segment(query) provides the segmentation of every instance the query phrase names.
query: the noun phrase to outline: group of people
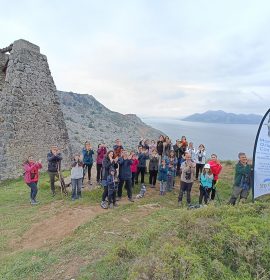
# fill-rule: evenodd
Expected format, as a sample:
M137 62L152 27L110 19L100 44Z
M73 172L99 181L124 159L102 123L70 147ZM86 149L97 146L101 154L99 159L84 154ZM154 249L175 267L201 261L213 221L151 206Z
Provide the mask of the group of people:
M88 178L88 184L92 185L91 173L94 162L94 156L96 153L96 182L103 187L103 191L101 201L101 207L105 209L119 206L116 202L122 199L123 187L127 192L128 200L134 203L133 194L133 189L134 185L139 183L139 177L142 191L141 198L145 191L145 173L149 172L149 184L151 188L156 188L157 179L159 182L159 187L160 195L164 195L168 192L175 188L176 176L180 177L180 189L178 199L179 206L181 206L185 193L188 206L191 206L191 192L194 181L198 181L200 194L198 200L199 206L206 205L215 199L217 182L219 175L222 170L222 166L216 154L212 154L210 159L207 163L207 156L205 146L201 143L196 150L192 142L188 142L185 136L180 139L173 145L169 137L161 135L158 141L145 139L141 139L136 150L130 151L125 150L119 138L115 140L115 145L109 151L105 144L99 144L96 151L92 148L91 143L87 141L81 153L74 154L71 164L71 181L72 189L71 200L80 199L82 195L83 181ZM251 166L248 162L245 153L239 153L239 161L236 165L235 172L234 188L229 203L234 205L239 197L241 201L246 199L249 193L251 182ZM34 205L38 203L36 199L37 191L37 185L39 177L39 171L42 167L41 161L35 162L31 155L24 164L24 177L26 184L31 188L30 197L30 202ZM60 176L62 156L57 146L52 146L47 156L51 191L53 196L55 195L55 179Z

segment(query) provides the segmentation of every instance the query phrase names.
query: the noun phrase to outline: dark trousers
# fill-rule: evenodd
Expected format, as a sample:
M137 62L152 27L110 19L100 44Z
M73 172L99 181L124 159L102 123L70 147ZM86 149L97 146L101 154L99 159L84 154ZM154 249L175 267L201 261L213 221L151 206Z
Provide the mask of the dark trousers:
M96 166L97 172L97 178L96 179L98 183L101 179L102 175L102 164L98 164L97 162Z
M58 177L59 179L59 175L58 172L54 172L48 171L49 176L50 180L50 186L52 193L55 193L55 177Z
M201 175L204 165L205 164L196 163L196 179L198 179L199 175L200 173Z
M108 196L108 186L104 186L104 188L102 196L102 201L105 201L107 196Z
M214 201L216 192L215 185L217 181L215 180L213 180L212 187L210 190L209 197L211 192L211 198L210 196L211 199L212 201L213 199Z
M146 167L138 167L137 173L136 176L135 183L138 183L138 179L140 173L141 175L141 183L144 183L144 178Z
M187 203L190 204L191 202L191 190L193 183L188 183L181 181L180 184L180 190L178 200L180 202L182 202L183 197L183 193L186 192L187 194Z
M132 199L132 183L131 179L126 179L128 180L121 180L119 181L118 190L118 197L122 197L122 191L124 184L127 191L128 198Z
M92 165L94 164L85 164L83 165L84 171L84 176L87 171L88 177L89 182L91 179L91 173Z
M114 205L116 202L116 190L109 190L108 193L108 200L109 204L113 203Z
M156 185L156 181L158 172L157 170L149 170L150 175L149 178L149 184L153 185L154 186Z
M30 188L31 189L30 192L30 196L31 200L35 200L38 190L37 187L37 182L30 182L32 183L27 183L27 184Z
M229 204L235 205L237 198L240 197L240 201L245 200L246 200L249 194L249 189L244 189L240 187L236 186L234 186L233 191L233 192L229 201Z
M176 175L179 176L180 176L180 172L181 162L181 158L178 158L177 161L177 166Z
M203 198L206 205L208 203L209 195L211 191L211 188L205 188L200 185L200 191L199 200L199 204L203 204L202 203Z
M136 174L138 174L136 172L132 172L132 187L134 187L135 183Z

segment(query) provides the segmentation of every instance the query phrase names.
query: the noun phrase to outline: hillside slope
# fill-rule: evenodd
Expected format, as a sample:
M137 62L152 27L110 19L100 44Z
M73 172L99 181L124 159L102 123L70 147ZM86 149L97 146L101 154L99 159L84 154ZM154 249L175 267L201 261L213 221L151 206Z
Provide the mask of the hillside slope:
M61 106L65 119L73 151L80 151L85 141L90 140L94 148L96 148L98 144L104 141L109 147L113 146L115 139L120 138L122 141L125 148L134 149L138 144L140 138L158 139L161 132L143 123L136 115L130 114L124 115L110 110L97 101L93 96L85 94L80 94L69 92L58 91L58 95L60 99Z
M47 174L41 174L38 197L41 203L35 207L31 207L28 202L29 190L21 178L0 184L0 218L1 222L0 255L0 279L17 280L54 280L58 279L95 280L140 280L144 279L167 280L189 279L194 280L228 279L233 280L270 280L270 252L269 248L270 232L270 214L269 197L255 203L251 202L233 207L226 205L231 192L231 185L233 174L233 165L223 163L223 169L218 185L218 197L215 204L192 210L177 207L177 200L179 189L179 177L176 181L176 189L164 196L159 195L158 187L154 189L148 187L144 199L138 199L133 203L128 202L124 191L124 196L116 209L102 210L99 205L102 189L98 188L89 191L86 186L83 190L82 199L72 202L70 197L66 198L61 196L60 191L52 198L49 191L49 178ZM199 184L197 180L192 189L192 203L197 203ZM134 194L140 189L135 185Z

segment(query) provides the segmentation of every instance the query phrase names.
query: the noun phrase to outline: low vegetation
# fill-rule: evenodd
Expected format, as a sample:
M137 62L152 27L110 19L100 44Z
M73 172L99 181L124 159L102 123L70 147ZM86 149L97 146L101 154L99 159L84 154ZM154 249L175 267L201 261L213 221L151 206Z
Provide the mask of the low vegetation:
M177 198L178 188L162 197L158 196L158 191L148 189L147 196L133 203L121 201L121 206L112 210L101 210L98 204L102 192L100 188L83 192L83 199L74 203L59 194L52 199L49 192L49 181L46 173L41 176L38 196L41 202L37 207L31 207L28 202L28 190L21 179L2 183L0 195L1 203L0 209L1 221L0 258L0 279L131 279L201 279L270 279L270 252L269 248L270 234L270 214L269 197L262 200L233 207L226 204L230 195L232 182L233 164L226 164L218 185L218 198L215 203L205 207L191 210L177 207ZM61 238L36 246L30 246L38 236L36 232L27 235L34 226L50 221L53 216L62 214L62 219L69 220L75 210L90 208L96 212L68 234L64 234ZM198 203L198 183L195 183L193 193L193 204ZM58 225L48 223L48 236L53 228ZM134 192L139 192L138 186Z

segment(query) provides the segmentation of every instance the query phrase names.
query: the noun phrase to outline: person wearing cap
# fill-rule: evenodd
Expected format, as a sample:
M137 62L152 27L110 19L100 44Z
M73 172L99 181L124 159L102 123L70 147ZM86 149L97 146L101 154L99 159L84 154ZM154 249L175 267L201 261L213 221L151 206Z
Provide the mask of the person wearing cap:
M55 178L56 176L59 177L59 173L61 170L61 166L62 156L59 150L57 145L52 145L50 151L47 155L48 165L48 172L50 179L50 185L51 191L53 196L55 196Z
M72 202L73 200L81 198L81 192L83 177L83 163L81 155L78 153L74 155L74 158L71 167L71 176L72 194Z
M207 205L209 198L209 194L210 194L213 182L213 177L214 179L209 163L205 164L200 176L200 190L199 201L199 205L202 206L202 201L204 198L205 205Z

